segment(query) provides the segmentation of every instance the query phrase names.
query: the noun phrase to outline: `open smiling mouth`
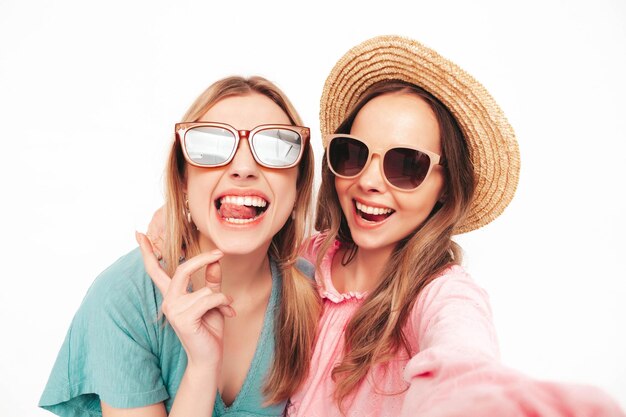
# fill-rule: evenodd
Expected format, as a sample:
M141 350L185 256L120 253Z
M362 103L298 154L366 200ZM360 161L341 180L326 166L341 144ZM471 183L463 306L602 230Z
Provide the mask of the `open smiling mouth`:
M357 201L353 200L356 210L357 215L369 222L380 222L386 219L392 215L395 211L394 209L388 208L368 206Z
M257 196L224 196L214 201L219 215L225 222L236 224L244 224L253 222L263 215L269 206L269 202L262 198Z

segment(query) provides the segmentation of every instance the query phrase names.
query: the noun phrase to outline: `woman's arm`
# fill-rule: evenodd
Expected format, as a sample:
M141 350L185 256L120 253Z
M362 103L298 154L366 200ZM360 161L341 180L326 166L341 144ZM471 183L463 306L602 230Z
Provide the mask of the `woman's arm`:
M130 408L121 409L119 408L113 408L101 400L102 416L105 417L167 417L165 406L163 403L154 404L146 407Z
M420 295L410 320L419 351L407 364L404 377L410 384L403 406L401 416L439 417L476 416L522 417L527 416L573 417L580 416L625 416L616 403L600 390L590 387L570 385L535 380L502 365L498 358L498 348L487 294L458 267L454 267L451 274L435 279Z
M217 375L214 373L204 373L198 370L193 370L188 367L185 371L170 413L168 417L184 416L212 416L217 388ZM167 417L168 415L164 403L159 403L144 407L126 409L114 408L101 401L102 413L103 417Z
M405 377L416 378L423 378L423 382L429 384L434 381L439 381L461 373L466 366L472 368L482 363L499 363L499 348L489 300L485 291L481 288L458 266L453 266L443 275L432 281L420 294L409 319L409 327L413 332L413 345L418 347L418 352L407 365Z

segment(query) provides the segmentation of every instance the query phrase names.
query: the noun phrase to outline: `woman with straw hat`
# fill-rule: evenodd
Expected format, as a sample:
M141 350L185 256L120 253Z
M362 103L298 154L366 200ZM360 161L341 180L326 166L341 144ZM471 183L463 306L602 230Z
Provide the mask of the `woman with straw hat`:
M320 119L325 149L315 227L322 232L310 239L304 255L317 265L316 278L324 305L309 374L303 388L290 399L289 416L320 416L595 415L623 415L618 407L597 390L536 382L502 366L498 360L498 346L487 295L461 268L461 250L451 236L480 228L499 216L511 200L517 185L520 166L518 147L512 127L486 89L458 66L414 40L395 36L381 36L369 40L348 51L333 68L325 84L321 101Z

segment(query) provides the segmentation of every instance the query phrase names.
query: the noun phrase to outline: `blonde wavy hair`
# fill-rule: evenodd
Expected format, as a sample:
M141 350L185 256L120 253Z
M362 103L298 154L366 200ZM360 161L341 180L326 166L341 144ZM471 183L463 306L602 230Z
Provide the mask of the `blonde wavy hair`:
M273 238L268 254L277 262L282 274L281 300L275 323L275 352L273 364L264 387L267 403L277 403L288 399L306 378L312 353L321 304L312 280L302 274L295 266L298 253L297 242L302 242L307 232L312 190L314 162L310 142L307 142L303 156L298 166L297 193L293 215ZM167 271L172 275L183 257L191 257L199 253L198 232L194 226L187 221L184 192L187 165L179 141L175 139L170 150L165 176L166 201L165 220L166 227L163 255ZM231 96L240 96L256 93L262 94L274 101L287 115L293 125L302 125L302 120L285 94L272 83L261 77L246 78L233 76L218 81L207 88L195 101L182 118L182 122L196 122L210 108L223 98Z
M473 170L464 136L452 114L439 100L418 86L398 80L386 80L375 84L366 90L335 133L349 133L356 116L366 103L378 96L395 93L414 94L427 102L436 116L439 126L441 138L445 188L443 201L437 203L428 217L418 228L396 244L390 259L384 269L378 285L370 294L351 319L345 331L345 344L343 360L332 370L332 378L336 382L335 399L342 410L344 402L354 390L367 376L371 368L377 365L383 366L397 353L403 351L410 357L410 346L403 329L414 303L422 289L450 264L460 263L462 256L461 249L451 238L456 225L462 221L467 212L474 190ZM315 225L316 229L327 233L319 251L317 260L318 268L322 258L336 238L347 248L348 257L344 259L344 264L350 262L358 248L353 241L335 189L334 175L328 168L325 155L322 164L322 182L318 199Z

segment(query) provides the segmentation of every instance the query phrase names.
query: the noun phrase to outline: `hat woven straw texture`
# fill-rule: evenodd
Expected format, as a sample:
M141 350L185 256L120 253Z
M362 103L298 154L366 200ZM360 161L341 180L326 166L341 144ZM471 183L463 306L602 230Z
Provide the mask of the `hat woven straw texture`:
M514 132L499 106L483 86L465 71L433 50L413 40L397 36L379 36L366 41L349 50L337 63L326 80L321 99L320 124L323 137L334 132L365 90L373 84L383 80L398 79L420 86L438 98L453 114L466 138L473 167L476 186L474 196L465 220L456 228L455 233L463 233L480 228L499 216L512 199L518 183L520 164L519 150Z

